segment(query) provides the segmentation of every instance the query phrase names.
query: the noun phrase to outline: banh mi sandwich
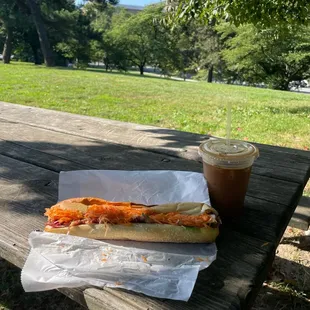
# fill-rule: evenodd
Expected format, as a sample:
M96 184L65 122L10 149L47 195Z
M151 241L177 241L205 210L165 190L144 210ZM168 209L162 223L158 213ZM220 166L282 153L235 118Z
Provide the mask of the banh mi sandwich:
M153 242L194 243L207 243L214 242L219 233L219 226L220 220L216 211L205 203L172 203L153 206L148 206L127 202L112 202L97 198L87 197L85 198L75 198L62 201L51 207L46 210L45 214L48 218L44 231L54 233L68 234L82 237L98 239L131 240Z

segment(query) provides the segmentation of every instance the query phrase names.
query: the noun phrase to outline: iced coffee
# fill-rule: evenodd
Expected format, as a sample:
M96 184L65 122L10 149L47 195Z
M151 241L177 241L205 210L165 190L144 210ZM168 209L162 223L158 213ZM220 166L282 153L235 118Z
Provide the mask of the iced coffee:
M217 209L222 217L234 217L239 215L242 213L246 194L252 167L254 160L258 157L259 153L258 149L254 145L242 141L232 140L228 143L223 139L209 139L209 140L201 144L199 148L199 153L203 160L203 169L204 175L207 181L211 205Z

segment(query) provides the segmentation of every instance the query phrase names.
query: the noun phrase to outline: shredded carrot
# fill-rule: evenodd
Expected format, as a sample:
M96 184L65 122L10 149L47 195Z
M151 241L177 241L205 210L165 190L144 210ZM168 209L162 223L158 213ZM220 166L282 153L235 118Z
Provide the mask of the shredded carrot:
M65 210L55 206L56 207L54 207L47 209L44 215L47 216L48 216L48 220L54 222L54 221L58 221L60 223L67 223L76 220L83 219L84 216L82 212L78 210Z
M128 225L137 221L143 221L141 222L166 224L191 227L203 227L214 221L210 214L205 213L198 215L189 215L176 212L162 213L158 213L144 206L132 204L128 202L106 202L102 204L102 200L89 199L86 201L88 206L86 213L76 210L63 209L57 206L56 205L46 210L44 215L48 216L48 222L57 222L61 225L67 225L75 221L83 220L87 223L119 224ZM89 204L99 201L101 202L101 204Z
M141 255L142 260L145 262L147 262L147 258L143 255Z

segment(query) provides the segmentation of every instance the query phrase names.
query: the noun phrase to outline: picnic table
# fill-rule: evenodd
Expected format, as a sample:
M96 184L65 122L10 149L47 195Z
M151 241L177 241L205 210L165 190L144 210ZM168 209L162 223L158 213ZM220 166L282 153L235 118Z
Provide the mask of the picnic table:
M94 169L147 170L158 169L202 172L202 166L197 150L198 146L207 136L154 127L77 115L1 102L0 107L0 200L0 256L22 269L29 251L28 236L31 231L38 229L43 230L46 219L43 215L44 209L51 206L57 201L59 171ZM217 241L218 253L217 260L208 268L200 272L192 296L188 302L157 299L120 289L86 287L73 289L60 289L60 291L81 304L93 309L243 309L251 306L266 276L274 258L276 248L293 213L310 175L310 152L268 145L256 144L260 151L260 157L254 164L245 203L245 211L241 219L228 226L222 225L220 236Z

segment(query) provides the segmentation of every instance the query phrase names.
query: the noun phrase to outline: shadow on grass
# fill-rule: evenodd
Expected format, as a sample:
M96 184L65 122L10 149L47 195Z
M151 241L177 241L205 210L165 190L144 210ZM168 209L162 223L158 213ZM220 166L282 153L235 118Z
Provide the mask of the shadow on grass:
M166 76L156 75L154 73L150 72L145 72L142 76L137 70L137 73L132 72L132 70L128 72L114 71L109 71L111 70L106 71L105 69L99 68L89 67L83 71L91 72L102 73L114 75L131 76L138 78L158 79L165 80L173 81L178 82L183 82L182 80L178 80L172 79ZM77 70L79 69L75 69L73 70Z
M155 79L166 80L176 82L183 82L183 80L178 80L170 78L164 75L157 74L152 72L147 72L149 71L144 72L144 75L140 75L138 71L131 70L126 72L124 71L115 71L117 70L109 71L111 70L106 71L104 68L96 67L88 67L84 69L73 68L61 66L49 67L44 66L46 65L37 65L29 63L29 67L40 69L56 70L79 72L86 72L101 73L110 75L123 76L130 76L138 78L149 79ZM18 65L20 63L16 62L15 61L14 65Z
M269 274L269 278L261 289L257 297L254 305L252 309L255 310L289 310L294 309L305 310L310 308L310 268L291 260L289 260L276 256L273 264L271 273Z
M291 113L289 114L308 116L310 113L310 106L306 105L308 106L303 106L295 108L289 108L288 106L283 108L273 107L275 106L269 106L265 108L272 114Z
M310 306L309 301L300 294L292 289L290 289L284 284L276 284L277 286L276 288L266 285L262 288L257 298L252 310L291 310L295 309L302 310L308 310Z
M308 116L310 115L310 106L308 105L309 106L305 106L294 108L292 108L288 109L289 113L294 114L304 114Z

